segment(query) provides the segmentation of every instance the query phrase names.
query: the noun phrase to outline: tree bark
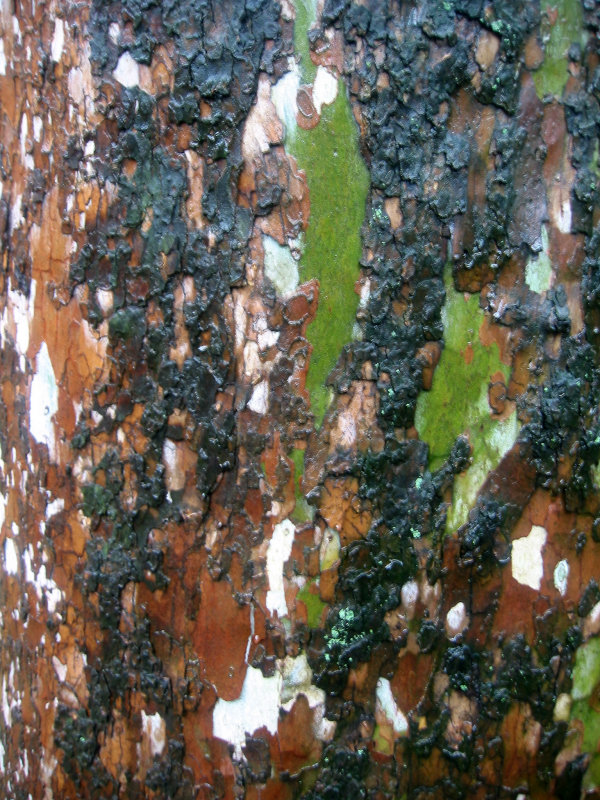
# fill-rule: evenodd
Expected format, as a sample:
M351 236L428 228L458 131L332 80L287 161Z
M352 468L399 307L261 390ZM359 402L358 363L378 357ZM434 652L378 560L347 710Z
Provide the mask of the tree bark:
M600 415L600 287L598 177L600 4L595 0L459 0L415 2L392 0L88 0L78 3L2 1L0 13L0 214L2 277L0 432L1 642L0 784L6 798L220 798L333 800L337 798L594 798L600 794Z

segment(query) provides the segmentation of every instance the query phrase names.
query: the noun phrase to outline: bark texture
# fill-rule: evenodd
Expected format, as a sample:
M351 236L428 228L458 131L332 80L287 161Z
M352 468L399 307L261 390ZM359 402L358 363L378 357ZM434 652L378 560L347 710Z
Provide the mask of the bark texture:
M595 0L414 0L117 0L2 0L0 15L0 208L2 316L0 322L0 609L0 791L8 798L141 798L285 800L599 797L600 780L600 217L598 213L599 57L600 4Z

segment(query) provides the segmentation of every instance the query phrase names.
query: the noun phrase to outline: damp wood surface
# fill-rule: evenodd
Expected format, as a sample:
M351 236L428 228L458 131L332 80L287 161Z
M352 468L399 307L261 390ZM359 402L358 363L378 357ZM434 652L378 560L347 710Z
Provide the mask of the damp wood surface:
M598 140L600 132L600 3L595 0L106 0L0 0L0 795L17 800L101 799L198 800L591 800L600 796L600 239Z

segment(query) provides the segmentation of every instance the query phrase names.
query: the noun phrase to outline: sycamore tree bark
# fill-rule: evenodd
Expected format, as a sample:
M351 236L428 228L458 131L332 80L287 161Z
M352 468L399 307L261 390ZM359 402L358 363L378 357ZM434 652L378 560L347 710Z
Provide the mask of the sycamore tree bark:
M2 0L0 10L0 228L1 238L0 405L0 793L7 798L141 798L287 800L470 798L591 798L600 796L600 216L598 212L599 48L600 4L595 0L270 0Z

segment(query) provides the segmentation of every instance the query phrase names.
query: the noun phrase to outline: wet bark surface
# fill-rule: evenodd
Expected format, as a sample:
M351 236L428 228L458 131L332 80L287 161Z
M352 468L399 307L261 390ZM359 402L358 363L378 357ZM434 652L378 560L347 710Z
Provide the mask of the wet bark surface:
M600 5L593 0L535 4L524 0L417 2L273 0L88 0L77 3L3 1L0 13L0 204L2 316L0 362L1 683L0 786L8 798L220 798L334 800L338 798L594 798L600 785L600 415L600 233L598 212L599 52Z

